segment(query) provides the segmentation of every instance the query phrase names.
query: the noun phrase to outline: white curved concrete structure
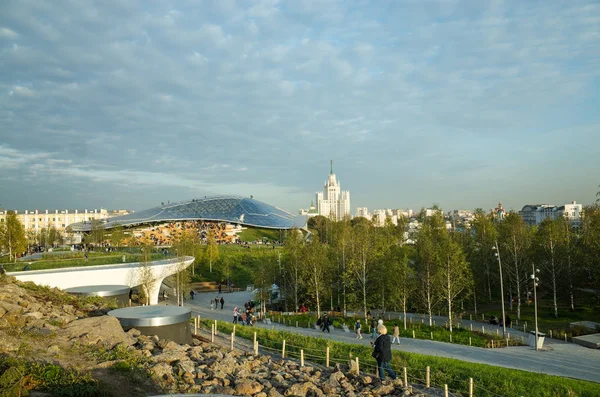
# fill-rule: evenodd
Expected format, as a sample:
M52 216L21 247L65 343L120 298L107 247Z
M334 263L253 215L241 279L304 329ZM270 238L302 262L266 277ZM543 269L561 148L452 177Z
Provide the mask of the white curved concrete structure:
M189 256L168 259L149 262L146 267L142 262L107 265L40 270L13 272L7 273L20 281L31 281L39 285L45 285L62 289L83 286L117 284L133 287L147 284L151 305L157 304L160 287L165 278L176 273L181 270L187 268L196 258Z

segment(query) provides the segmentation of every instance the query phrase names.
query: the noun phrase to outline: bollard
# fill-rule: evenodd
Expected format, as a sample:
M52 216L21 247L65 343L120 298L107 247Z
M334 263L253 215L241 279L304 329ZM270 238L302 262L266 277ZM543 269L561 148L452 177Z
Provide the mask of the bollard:
M451 344L453 342L452 339L452 333L450 333L450 336L449 334L450 337L449 339Z
M283 340L282 351L282 358L285 358L285 340Z
M482 331L481 331L484 335L485 333L485 329L483 325L482 327Z
M357 374L358 376L360 372L359 367L359 359L357 356L355 359L356 363L356 368Z
M470 321L472 321L472 315L470 313Z
M255 330L254 334L254 338L253 340L256 345L257 341L257 333Z
M214 335L215 337L214 330L214 324L212 324L211 327L211 342L214 343Z
M482 315L482 320L485 320L485 316L483 312Z
M474 378L469 378L469 397L473 397L474 388L473 379Z
M553 335L552 337L553 333L551 329L549 333L550 335L550 339L552 339Z
M491 347L493 350L494 346L494 341L492 338L491 343Z
M470 336L469 338L469 346L473 345L472 344L472 340Z
M197 335L197 330L198 326L197 319L194 319L194 335Z
M407 372L407 367L403 367L403 372L404 386L405 388L408 387Z
M430 332L431 336L431 340L433 340L433 332Z
M496 331L496 335L499 336L499 330L497 327Z
M200 320L201 320L200 314L198 314L197 317L198 324L200 324Z
M429 388L430 386L430 368L428 365L426 368L426 388Z
M298 321L296 321L296 329L298 326Z
M303 367L304 367L304 354L303 349L301 349L300 354L300 366Z
M234 333L231 333L231 351L235 350L234 349Z
M328 346L326 349L326 367L329 367L330 349Z
M129 299L129 306L132 306L132 301L133 300Z
M412 331L413 337L414 340L415 338L415 330Z
M258 354L258 342L254 342L254 355L257 356Z
M214 323L215 335L218 335L217 320L214 320Z
M448 397L448 385L446 384L444 384L444 397Z
M564 338L565 342L567 342L567 335L565 331Z

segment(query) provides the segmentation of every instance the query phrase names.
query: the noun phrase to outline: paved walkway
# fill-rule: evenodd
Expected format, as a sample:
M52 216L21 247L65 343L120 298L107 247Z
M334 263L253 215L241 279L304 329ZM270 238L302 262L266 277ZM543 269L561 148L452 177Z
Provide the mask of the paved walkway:
M527 346L513 347L497 349L488 349L434 341L408 338L401 338L401 345L393 345L394 350L423 354L497 366L591 381L600 383L600 350L589 349L572 343L568 343L557 340L552 340L545 344L546 349L537 351ZM194 300L188 299L184 304L192 309L194 313L199 314L204 318L216 319L222 321L232 321L234 305L243 308L244 302L251 300L251 295L248 291L223 294L225 301L224 310L210 310L210 301L217 295L213 293L197 294ZM258 322L257 327L283 329L287 331L310 336L327 338L336 341L368 345L371 340L367 334L362 340L357 340L353 332L348 333L336 328L331 334L323 333L319 330L304 328L288 327L274 323L270 326ZM445 318L436 316L437 324L443 323ZM465 320L462 324L468 327L469 321ZM495 328L490 327L490 332L495 332ZM511 335L515 332L519 332L511 329ZM487 332L488 325L484 324ZM472 323L480 325L483 323Z

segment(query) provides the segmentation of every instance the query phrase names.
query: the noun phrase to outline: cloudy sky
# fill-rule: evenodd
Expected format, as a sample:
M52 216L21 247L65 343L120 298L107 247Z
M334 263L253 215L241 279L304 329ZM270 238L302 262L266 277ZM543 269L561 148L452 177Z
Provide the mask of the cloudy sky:
M122 1L69 1L3 0L0 5L0 207L17 209L92 208L143 209L167 200L176 201L214 194L250 195L293 212L308 205L327 177L330 159L344 190L351 190L353 208L418 208L438 203L444 208L493 208L499 200L508 208L518 208L527 203L593 202L600 179L600 5L599 1L471 1L433 0L312 1L308 0Z

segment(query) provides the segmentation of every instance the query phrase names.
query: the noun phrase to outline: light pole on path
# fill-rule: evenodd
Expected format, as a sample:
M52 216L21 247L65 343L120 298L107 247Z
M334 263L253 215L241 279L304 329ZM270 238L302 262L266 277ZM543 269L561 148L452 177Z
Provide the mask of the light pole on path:
M534 263L532 263L532 273L530 277L533 281L534 299L534 306L535 328L535 350L538 350L538 325L537 302L537 295L536 288L538 284L539 280L539 278L535 275L539 273L539 269L536 269Z
M503 338L507 340L506 325L505 306L504 302L503 281L502 267L499 249L497 240L496 239L495 244L492 248L492 250L496 251L495 254L498 260L500 277L501 293L502 315L503 334ZM508 347L508 342L507 345Z

